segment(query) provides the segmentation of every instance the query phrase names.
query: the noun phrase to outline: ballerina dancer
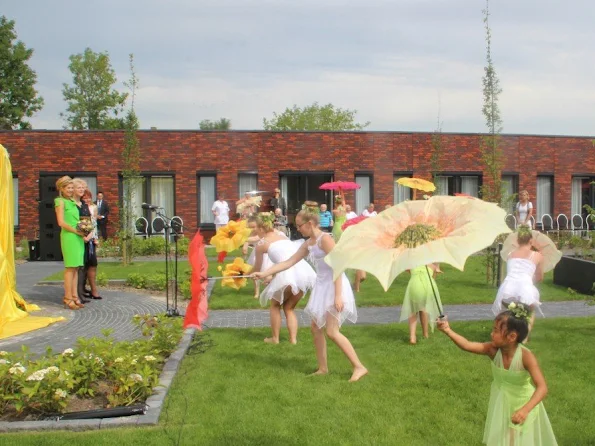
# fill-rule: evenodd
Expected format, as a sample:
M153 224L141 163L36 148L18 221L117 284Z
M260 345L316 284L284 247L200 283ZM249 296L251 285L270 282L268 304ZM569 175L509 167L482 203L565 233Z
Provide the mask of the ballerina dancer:
M533 283L543 280L543 270L542 265L543 257L539 252L535 251L532 242L532 235L530 227L522 224L517 231L518 248L510 253L507 260L507 274L505 279L498 290L497 295L492 308L493 313L497 315L512 302L519 303L523 303L526 307L530 309L531 314L529 324L529 334L531 331L534 323L535 315L535 309L539 309L542 314L540 307L540 293Z
M260 302L263 307L270 301L270 316L272 336L268 338L264 338L264 343L279 344L281 322L281 308L283 308L289 333L289 340L291 344L297 344L298 321L294 310L300 299L313 287L316 280L316 274L310 265L305 260L301 260L288 269L276 275L260 295ZM274 215L270 213L260 213L256 221L257 233L263 241L256 246L256 261L254 267L254 272L265 270L271 266L287 260L296 253L300 245L291 241L284 235L274 229ZM268 257L268 264L266 264L266 257Z
M314 375L328 375L327 348L325 333L340 348L350 362L353 368L353 372L349 382L356 382L369 372L360 361L351 343L340 331L340 326L347 319L355 323L357 319L357 312L353 293L347 278L343 273L338 279L333 282L333 271L324 261L324 257L334 248L334 241L332 237L319 229L318 208L317 203L311 203L312 207L307 207L299 212L296 216L296 226L299 232L307 239L294 254L287 260L279 263L267 270L252 275L261 279L288 269L309 255L316 267L316 281L305 311L312 318L311 327L317 358L318 368Z

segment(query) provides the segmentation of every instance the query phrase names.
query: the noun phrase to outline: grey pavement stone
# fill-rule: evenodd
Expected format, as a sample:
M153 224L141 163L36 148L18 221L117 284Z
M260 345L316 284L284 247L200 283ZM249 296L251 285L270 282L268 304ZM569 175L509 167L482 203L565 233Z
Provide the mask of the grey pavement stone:
M140 418L145 415L132 415L134 416L123 417L105 418L101 419L98 427L99 429L129 426L138 424Z

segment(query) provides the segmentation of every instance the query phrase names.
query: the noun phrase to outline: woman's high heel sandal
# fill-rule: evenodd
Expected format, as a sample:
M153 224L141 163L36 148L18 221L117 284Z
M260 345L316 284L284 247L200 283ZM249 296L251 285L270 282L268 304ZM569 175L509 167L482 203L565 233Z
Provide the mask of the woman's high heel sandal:
M75 305L76 305L80 308L84 308L85 305L82 303L80 298L79 297L75 297L73 298Z
M75 300L71 298L71 299L64 298L63 301L65 309L66 308L68 308L72 310L78 310L80 307L77 305Z

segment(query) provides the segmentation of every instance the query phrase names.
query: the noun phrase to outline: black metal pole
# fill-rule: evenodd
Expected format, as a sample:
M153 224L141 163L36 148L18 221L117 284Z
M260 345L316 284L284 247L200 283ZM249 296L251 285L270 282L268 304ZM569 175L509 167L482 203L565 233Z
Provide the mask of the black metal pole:
M439 318L443 319L444 315L442 309L440 306L436 293L436 291L434 287L434 283L430 274L430 272L428 267L426 264L426 269L430 283L432 288L433 294L437 307L439 311Z

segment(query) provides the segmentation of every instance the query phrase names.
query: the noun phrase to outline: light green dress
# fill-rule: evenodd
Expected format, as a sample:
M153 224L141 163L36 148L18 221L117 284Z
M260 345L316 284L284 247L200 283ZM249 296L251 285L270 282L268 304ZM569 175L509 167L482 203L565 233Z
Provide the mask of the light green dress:
M74 233L62 229L60 234L61 246L65 268L80 267L84 266L84 241L82 237ZM64 222L75 229L80 219L79 210L75 202L69 199L65 199L61 197L57 197L54 202L56 208L63 203L64 209Z
M509 369L504 369L501 350L497 352L492 364L493 381L491 389L488 412L484 433L483 442L490 446L549 446L557 444L551 425L542 401L530 412L523 425L516 425L511 422L512 415L529 401L535 390L529 372L523 367L522 352L526 347L519 344L511 362Z
M424 265L412 269L410 279L405 294L400 316L400 321L408 320L409 316L417 313L421 311L427 312L430 325L433 331L437 318L441 315L436 302L436 298L442 308L439 292L435 280L431 277L433 270ZM433 289L437 295L435 299Z
M335 243L338 242L343 232L342 226L346 221L346 216L345 209L343 206L339 206L335 209L338 210L341 215L333 216L334 222L332 232Z

